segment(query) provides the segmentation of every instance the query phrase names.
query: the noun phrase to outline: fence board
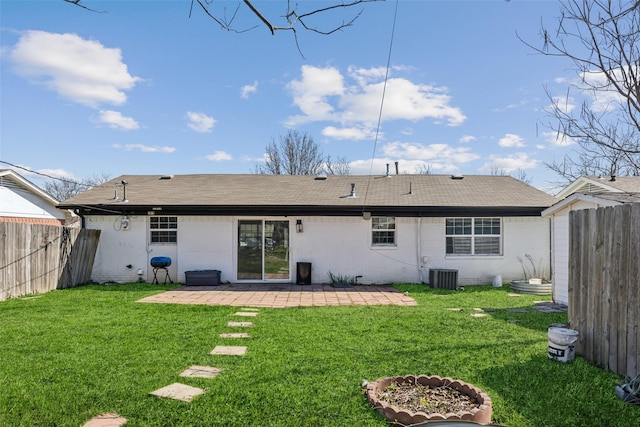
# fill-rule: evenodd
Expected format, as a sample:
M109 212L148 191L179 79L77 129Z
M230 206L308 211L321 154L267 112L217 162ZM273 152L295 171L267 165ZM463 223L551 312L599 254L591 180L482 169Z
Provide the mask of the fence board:
M31 294L47 292L51 290L75 286L89 281L100 234L100 230L86 230L48 225L0 222L0 301L10 298Z
M570 325L581 334L576 351L592 363L602 366L622 375L636 376L640 365L640 326L640 289L640 204L574 211L570 215L569 315Z

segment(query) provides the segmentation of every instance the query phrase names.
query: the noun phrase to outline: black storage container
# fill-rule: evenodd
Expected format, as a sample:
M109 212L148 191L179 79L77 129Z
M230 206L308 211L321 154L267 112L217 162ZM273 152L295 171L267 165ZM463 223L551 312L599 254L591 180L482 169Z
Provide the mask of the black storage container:
M296 279L296 283L299 285L311 285L311 274L312 264L309 262L297 262Z
M220 277L221 271L217 270L196 270L192 271L185 271L186 281L186 286L216 286L220 285Z

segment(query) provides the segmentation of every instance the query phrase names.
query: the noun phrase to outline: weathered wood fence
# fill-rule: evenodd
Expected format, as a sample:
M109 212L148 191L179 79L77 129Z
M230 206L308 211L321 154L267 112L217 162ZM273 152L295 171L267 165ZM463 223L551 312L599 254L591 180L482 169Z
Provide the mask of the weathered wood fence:
M0 301L10 298L31 294L42 293L52 290L72 287L89 282L101 230L90 230L46 225L0 222Z
M640 373L640 329L639 325L640 297L640 203L611 207L572 211L570 215L569 315L570 326L580 333L576 352L591 362L622 375L634 376Z

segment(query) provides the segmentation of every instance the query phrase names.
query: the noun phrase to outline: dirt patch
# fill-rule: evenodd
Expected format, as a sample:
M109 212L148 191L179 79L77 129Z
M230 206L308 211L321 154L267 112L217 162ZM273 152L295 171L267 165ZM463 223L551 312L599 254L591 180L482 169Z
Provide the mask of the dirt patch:
M414 412L422 412L428 414L440 413L440 414L468 412L481 406L476 399L448 386L434 387L411 382L405 382L400 384L392 383L382 392L377 395L380 400L396 407Z

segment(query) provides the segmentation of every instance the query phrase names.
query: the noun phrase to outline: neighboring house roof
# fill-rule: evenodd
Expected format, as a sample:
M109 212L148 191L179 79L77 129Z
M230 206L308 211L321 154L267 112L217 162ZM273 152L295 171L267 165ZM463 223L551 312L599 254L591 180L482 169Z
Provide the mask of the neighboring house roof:
M45 224L54 224L59 225L63 222L72 218L74 213L67 211L62 211L57 208L58 201L50 195L14 171L9 169L0 169L0 217L2 221L9 222L23 222Z
M630 203L640 203L640 192L634 193L623 193L613 192L611 193L593 193L589 194L585 193L575 193L565 198L554 205L546 209L542 213L543 216L551 216L562 210L579 202L583 202L592 203L596 207L600 207L613 206Z
M512 177L506 176L392 175L388 176L365 176L361 175L320 177L308 176L242 174L199 174L170 176L154 175L125 175L99 185L60 204L61 208L76 209L79 214L146 214L154 211L158 214L277 215L361 215L366 211L374 215L391 214L399 216L484 215L514 216L521 215L540 215L541 211L555 203L557 199ZM353 183L355 197L351 197Z
M640 193L640 176L603 177L591 176L582 176L560 191L556 196L562 199L574 193L591 193L614 192Z

